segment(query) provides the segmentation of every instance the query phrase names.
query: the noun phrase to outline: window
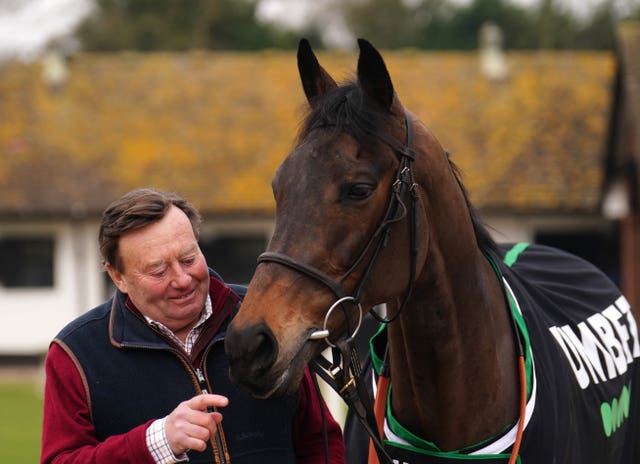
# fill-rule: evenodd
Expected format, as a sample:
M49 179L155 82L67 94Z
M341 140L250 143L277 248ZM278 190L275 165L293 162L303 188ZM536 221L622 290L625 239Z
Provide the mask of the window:
M54 281L54 239L50 237L15 237L5 236L0 239L0 285L7 288L40 287L53 287Z
M221 276L226 283L247 284L250 280L256 268L258 255L264 251L266 247L266 242L265 235L238 235L218 236L211 238L201 237L200 246L209 266Z

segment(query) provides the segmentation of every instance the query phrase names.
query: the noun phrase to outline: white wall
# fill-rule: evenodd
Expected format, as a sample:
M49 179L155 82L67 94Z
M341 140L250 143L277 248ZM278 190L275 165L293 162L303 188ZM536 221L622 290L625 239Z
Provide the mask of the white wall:
M103 299L104 289L97 244L97 224L82 222L60 222L49 223L0 223L0 234L7 234L23 236L54 236L54 286L50 288L8 288L0 286L0 354L23 355L37 355L45 352L51 340L65 324Z

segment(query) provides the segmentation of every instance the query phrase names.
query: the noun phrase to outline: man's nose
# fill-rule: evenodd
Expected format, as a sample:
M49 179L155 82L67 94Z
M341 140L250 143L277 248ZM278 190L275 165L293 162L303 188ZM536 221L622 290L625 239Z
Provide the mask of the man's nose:
M179 264L175 264L177 265L172 266L172 279L171 281L173 285L177 287L181 287L185 286L189 284L191 280L191 275L184 270Z

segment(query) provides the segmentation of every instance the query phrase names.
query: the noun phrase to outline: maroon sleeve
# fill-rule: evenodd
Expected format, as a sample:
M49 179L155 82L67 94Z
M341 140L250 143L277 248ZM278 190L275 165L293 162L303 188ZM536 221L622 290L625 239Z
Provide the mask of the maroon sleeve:
M306 369L299 391L300 397L299 409L294 425L294 444L296 452L296 459L298 464L325 464L324 436L322 414L324 408L325 422L328 441L329 463L334 464L345 464L345 451L342 430L331 414L324 401L316 392L309 370Z
M139 426L124 434L112 436L100 443L97 439L92 421L83 380L73 360L60 345L53 343L50 348L45 361L46 376L44 400L41 463L63 464L67 463L82 464L87 463L100 464L155 463L146 445L146 430L151 422Z

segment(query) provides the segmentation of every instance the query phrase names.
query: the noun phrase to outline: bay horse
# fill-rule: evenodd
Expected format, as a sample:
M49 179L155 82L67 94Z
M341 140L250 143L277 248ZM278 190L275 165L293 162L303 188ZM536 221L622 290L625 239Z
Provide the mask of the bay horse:
M356 337L362 313L384 302L389 317L371 342L372 365L381 380L391 373L384 392L377 391L376 404L386 452L395 462L420 463L480 462L485 463L640 463L639 346L637 325L627 300L604 274L578 257L536 244L496 244L473 208L452 160L431 131L400 102L381 54L368 42L360 38L356 78L339 85L319 63L305 38L298 46L298 70L309 105L294 148L276 171L272 185L276 203L275 230L251 280L244 301L228 330L225 342L232 380L258 397L266 398L295 392L307 365L327 347ZM355 425L346 429L347 452L350 462L366 462L367 442Z

